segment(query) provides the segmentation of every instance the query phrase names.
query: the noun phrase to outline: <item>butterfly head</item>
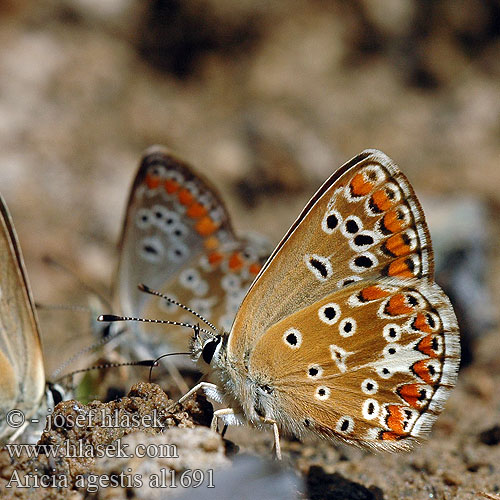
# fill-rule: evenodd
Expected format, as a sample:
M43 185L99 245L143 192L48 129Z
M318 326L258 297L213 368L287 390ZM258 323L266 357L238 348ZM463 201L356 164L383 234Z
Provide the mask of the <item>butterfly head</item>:
M51 382L47 382L46 389L46 393L47 403L49 407L53 407L65 399L66 393L65 389L59 384Z
M202 371L206 371L211 366L217 365L223 349L222 349L227 343L228 335L224 333L220 334L207 334L200 330L199 326L195 326L194 333L191 342L191 357L199 366Z

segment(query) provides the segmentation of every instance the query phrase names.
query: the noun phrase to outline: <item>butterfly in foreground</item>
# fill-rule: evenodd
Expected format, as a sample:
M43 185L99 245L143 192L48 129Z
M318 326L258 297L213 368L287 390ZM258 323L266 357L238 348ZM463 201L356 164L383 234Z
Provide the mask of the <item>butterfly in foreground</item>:
M160 146L153 146L144 153L130 193L120 244L120 259L114 292L118 309L128 316L142 316L186 322L193 318L184 309L141 292L137 288L138 283L146 283L196 311L222 328L228 330L247 290L269 254L264 243L255 238L240 238L234 232L228 212L217 190L191 167ZM161 329L156 325L138 324L134 330L135 340L129 346L132 356L139 358L160 356L166 349L185 350L189 349L189 334L178 328Z
M224 403L227 407L214 412L212 427L216 429L218 419L228 426L246 422L273 426L277 456L280 456L279 431L300 437L308 433L374 450L395 451L408 450L428 434L456 381L460 355L459 333L455 314L448 298L434 281L431 240L422 209L407 179L387 156L377 150L367 150L345 164L320 187L268 259L245 295L229 332L196 329L192 341L192 357L211 382L202 382L182 397L181 402L202 388L211 399Z
M52 406L54 402L62 399L62 389L58 386L46 384L43 357L37 316L33 304L32 296L17 236L7 206L0 195L0 443L6 442L20 435L32 418L43 426L45 420L43 416L47 405ZM19 428L16 424L20 422L21 415L17 413L14 418L14 425L8 425L7 415L12 410L21 411L26 421Z

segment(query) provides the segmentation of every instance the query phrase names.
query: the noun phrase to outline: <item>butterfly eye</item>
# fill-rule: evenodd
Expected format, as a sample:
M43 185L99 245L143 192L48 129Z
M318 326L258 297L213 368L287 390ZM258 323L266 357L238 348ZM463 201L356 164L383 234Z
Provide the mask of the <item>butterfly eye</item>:
M208 364L210 364L212 360L218 345L220 342L222 337L218 336L213 340L211 340L204 345L202 351L202 359Z

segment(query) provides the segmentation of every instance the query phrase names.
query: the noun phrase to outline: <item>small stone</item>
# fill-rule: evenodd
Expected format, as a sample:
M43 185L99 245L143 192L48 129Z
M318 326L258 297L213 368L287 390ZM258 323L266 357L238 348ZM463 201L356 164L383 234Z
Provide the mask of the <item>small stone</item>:
M500 442L500 425L496 425L491 428L484 431L479 434L479 441L484 444L490 446L498 445Z
M456 472L452 471L445 471L442 476L443 482L446 484L450 486L457 486L462 484L462 480L461 478Z

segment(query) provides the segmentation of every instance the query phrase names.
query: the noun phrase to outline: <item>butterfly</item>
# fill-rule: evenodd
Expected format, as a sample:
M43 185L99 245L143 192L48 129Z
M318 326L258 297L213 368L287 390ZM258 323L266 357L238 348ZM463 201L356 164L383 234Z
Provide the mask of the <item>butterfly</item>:
M44 418L39 418L45 411L47 406L51 406L62 399L63 389L55 384L46 384L43 356L37 317L18 239L7 206L0 195L0 374L0 443L4 443L21 435L30 421L34 423L44 422ZM20 421L24 419L24 424Z
M320 187L267 260L248 290L229 330L196 331L192 340L192 356L209 381L201 382L181 398L181 403L201 388L213 400L223 403L226 407L215 411L212 426L215 430L220 419L226 426L249 422L259 426L272 426L277 453L280 457L279 434L284 431L300 438L308 433L375 451L407 451L428 435L456 381L460 357L460 347L457 321L450 300L434 281L432 244L422 209L408 180L390 158L378 150L366 150L345 164Z
M137 284L145 283L203 315L207 319L229 330L243 297L269 253L265 241L256 236L240 238L234 232L228 211L216 190L191 167L164 148L155 145L144 153L129 196L119 247L120 259L115 281L114 292L116 307L129 316L141 316L185 322L192 318L185 310L173 303L161 301L138 290ZM166 332L140 323L134 330L135 340L128 345L135 357L159 356L169 348L185 350L189 348L189 335L177 328L171 328Z

